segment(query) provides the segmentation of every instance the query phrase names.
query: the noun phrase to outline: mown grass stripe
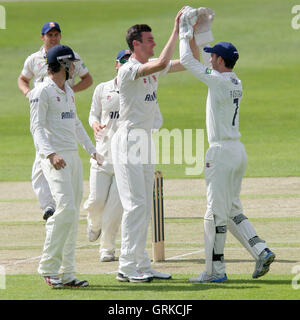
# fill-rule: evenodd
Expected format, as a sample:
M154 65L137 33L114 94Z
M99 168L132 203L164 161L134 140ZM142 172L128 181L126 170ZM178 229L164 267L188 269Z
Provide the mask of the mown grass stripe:
M300 222L300 217L255 217L251 218L248 219L254 222L284 222L288 223L293 222ZM24 226L45 225L45 221L3 221L5 222L0 222L0 226L20 226L20 225ZM203 220L203 217L168 217L164 219L165 223L193 223L196 221ZM78 224L82 225L87 224L86 219L80 219Z
M204 243L180 242L165 242L165 248L169 249L184 250L184 251L198 249L204 249ZM26 250L42 250L42 245L25 245L23 246L0 246L0 250L4 251L7 250L19 251ZM268 242L269 247L274 248L300 248L300 242ZM99 244L94 245L90 244L82 245L75 250L89 250L94 249L98 250ZM232 248L244 248L238 243L226 243L225 249ZM151 250L152 244L147 242L146 248ZM115 248L120 249L120 244L117 244Z
M300 194L248 194L246 195L241 195L242 200L243 199L263 199L282 198L300 198ZM206 199L206 195L196 195L188 196L190 195L179 196L175 195L171 196L165 195L164 198L166 200L185 200L202 199ZM0 203L16 203L37 202L37 200L35 199L0 199ZM84 198L83 201L85 200Z

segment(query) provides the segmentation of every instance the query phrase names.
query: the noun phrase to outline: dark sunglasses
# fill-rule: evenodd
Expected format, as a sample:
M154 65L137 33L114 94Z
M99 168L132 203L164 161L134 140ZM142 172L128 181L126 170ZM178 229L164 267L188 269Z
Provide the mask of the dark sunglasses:
M128 60L127 58L123 58L118 61L122 64L124 64L129 61Z

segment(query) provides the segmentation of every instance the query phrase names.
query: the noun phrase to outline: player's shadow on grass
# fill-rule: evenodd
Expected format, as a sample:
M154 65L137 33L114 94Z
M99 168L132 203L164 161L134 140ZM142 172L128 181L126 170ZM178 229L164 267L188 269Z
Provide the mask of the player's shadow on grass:
M221 289L256 289L260 286L253 286L245 285L241 286L235 285L231 285L228 283L226 284L194 284L182 285L178 284L174 285L166 285L168 284L161 285L157 285L153 286L144 284L136 284L138 285L129 284L121 286L119 285L105 285L99 286L95 285L91 285L88 287L82 289L89 291L89 290L94 291L103 291L124 292L128 291L132 292L136 291L139 292L143 291L156 293L159 292L163 293L172 292L196 291L196 292L204 290L209 290L218 288Z
M94 285L92 284L88 287L83 289L94 291L116 291L120 292L125 291L148 291L159 292L198 291L216 289L235 289L239 290L252 289L257 289L261 287L261 285L289 285L291 282L291 280L265 280L243 279L229 279L223 283L189 283L188 279L175 279L169 280L155 280L151 283L139 284L126 283L120 284Z

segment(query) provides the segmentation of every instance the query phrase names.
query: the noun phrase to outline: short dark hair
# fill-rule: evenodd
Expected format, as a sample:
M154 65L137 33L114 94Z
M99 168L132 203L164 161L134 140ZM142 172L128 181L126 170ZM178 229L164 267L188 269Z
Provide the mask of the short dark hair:
M150 32L152 31L151 27L145 24L136 24L128 29L126 36L126 40L129 47L132 52L134 50L133 43L134 40L138 40L138 41L142 42L142 32Z
M235 60L224 59L222 56L222 58L224 61L225 67L231 69L233 69L235 65L237 60L233 61ZM217 58L220 56L216 54Z
M61 67L60 63L56 62L54 63L50 63L48 66L48 73L51 74L58 73L60 71Z

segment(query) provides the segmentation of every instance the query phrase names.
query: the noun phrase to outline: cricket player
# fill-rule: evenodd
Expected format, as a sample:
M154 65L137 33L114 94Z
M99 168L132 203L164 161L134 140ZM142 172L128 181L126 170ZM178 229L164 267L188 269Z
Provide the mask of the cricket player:
M56 22L51 21L43 24L41 31L41 37L43 44L39 51L35 52L26 59L23 69L18 79L18 86L21 92L29 99L31 94L30 86L30 82L32 79L34 88L39 83L44 81L45 78L48 77L47 67L45 57L49 49L60 43L61 37L61 30L59 24ZM38 150L36 150L36 156L32 170L32 183L33 189L38 199L41 208L43 212L44 221L55 212L55 204L48 185L41 168L40 160ZM91 86L93 80L88 70L77 53L75 53L77 61L74 62L75 70L72 76L67 81L71 88L76 92L83 90ZM75 77L79 76L80 81L75 84Z
M117 80L120 91L120 116L118 129L112 139L112 155L117 185L123 208L123 214L121 232L122 236L121 251L119 259L119 271L116 279L120 281L139 282L148 282L154 279L170 279L172 275L153 270L146 249L147 232L151 216L153 200L154 166L150 160L152 156L151 149L151 131L153 128L157 99L158 77L167 73L184 70L179 60L170 61L176 45L179 29L180 10L176 16L174 27L169 40L158 59L149 62L149 58L153 56L155 43L151 28L147 25L135 25L128 29L126 39L132 54L128 62L118 72ZM135 133L140 133L142 137L137 137ZM137 158L132 157L132 152Z
M119 118L119 89L117 83L117 76L115 78L109 81L101 83L96 87L94 92L89 117L89 125L93 128L97 151L104 157L104 162L102 166L98 165L96 160L91 159L90 178L90 193L88 199L84 202L84 207L88 212L87 220L88 224L87 232L89 241L96 241L101 235L100 242L100 262L109 262L115 260L115 247L116 237L120 226L123 210L116 184L111 156L111 139L117 128L117 122ZM116 59L115 65L116 73L127 62L131 54L130 50L126 49L119 52Z
M88 212L87 220L88 224L87 232L89 241L96 241L101 235L100 242L100 262L106 262L115 261L115 244L116 238L120 225L123 211L118 192L115 179L111 156L111 139L117 128L117 122L119 118L119 90L117 82L117 76L114 79L107 82L101 83L95 89L92 101L89 118L89 125L93 128L97 152L104 156L105 162L100 167L95 160L91 158L90 179L90 193L88 199L84 202L84 207ZM127 49L120 51L117 56L115 64L116 73L126 63L131 55L131 51ZM156 104L156 108L154 124L154 128L159 129L162 124L162 118L158 104Z
M30 101L30 127L41 161L41 166L56 204L56 212L46 221L46 237L38 271L44 278L47 284L55 288L60 288L64 286L83 287L90 285L86 280L81 281L75 278L75 252L80 206L83 189L82 167L78 152L78 142L95 159L100 163L94 146L77 116L76 111L74 93L66 80L72 77L75 68L74 64L77 60L75 55L71 48L61 45L55 45L46 54L49 76L32 90ZM62 277L58 276L61 267Z
M195 278L191 278L189 282L223 282L227 280L224 259L224 247L226 238L227 224L231 231L242 243L256 259L256 263L253 278L261 277L269 271L270 264L274 261L275 255L267 246L265 242L258 237L253 227L243 212L240 196L242 179L246 169L247 161L246 151L240 140L241 135L239 131L239 110L242 97L242 82L233 71L235 64L239 57L238 50L229 42L220 42L212 47L204 47L204 51L211 55L210 62L212 68L208 68L195 59L190 48L190 41L193 36L193 25L188 13L183 13L180 25L180 61L193 75L208 86L208 95L206 105L206 123L209 146L205 159L205 176L207 188L207 208L204 220L204 233L206 264L206 270ZM203 33L209 32L212 19L210 10L205 7L197 13L203 14L203 18L197 21L197 30L202 29Z

